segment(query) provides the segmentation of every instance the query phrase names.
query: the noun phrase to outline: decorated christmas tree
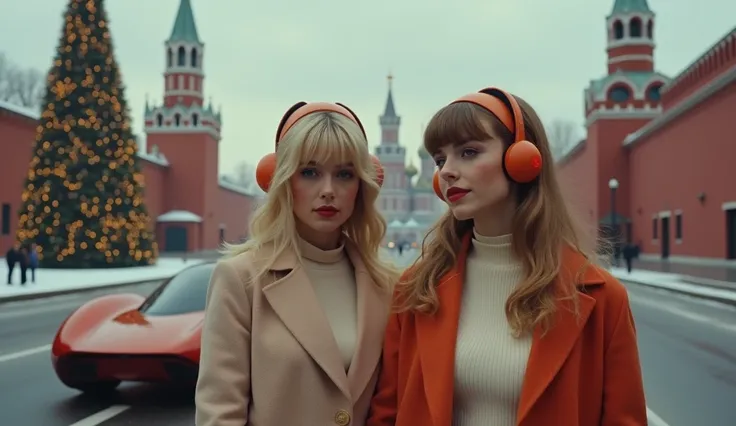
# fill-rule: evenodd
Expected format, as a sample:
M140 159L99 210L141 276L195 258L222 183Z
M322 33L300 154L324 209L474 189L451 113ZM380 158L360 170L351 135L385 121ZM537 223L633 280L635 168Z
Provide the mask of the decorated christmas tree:
M155 262L158 252L148 213L143 201L143 177L136 157L137 143L131 131L120 72L114 58L110 31L103 7L103 0L70 0L64 18L62 34L54 62L48 75L45 99L22 199L18 235L19 241L24 244L37 243L42 267L73 268L118 267L146 265Z

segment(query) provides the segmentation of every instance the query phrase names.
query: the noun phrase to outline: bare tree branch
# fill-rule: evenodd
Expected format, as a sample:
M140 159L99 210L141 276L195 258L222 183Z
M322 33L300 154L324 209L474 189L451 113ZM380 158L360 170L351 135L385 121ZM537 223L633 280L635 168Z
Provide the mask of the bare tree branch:
M255 193L262 192L256 183L255 172L255 167L247 162L245 160L241 162L237 163L232 172L224 177L225 180Z
M11 62L4 53L0 52L0 100L10 102L19 106L31 109L36 109L40 106L45 88L45 79L43 73L33 68L23 68L16 65Z
M559 119L551 122L547 129L548 136L552 151L553 157L557 159L563 156L576 144L577 144L580 138L576 124L572 121L560 120Z
M255 180L255 171L252 165L244 161L242 161L234 167L233 177L236 183L245 187L251 185Z
M8 83L11 95L15 102L20 106L28 108L37 108L40 104L45 86L44 76L40 71L30 68L25 69L15 68L9 75Z
M0 52L0 101L10 101L10 96L8 86L8 79L12 69L11 65L6 56L3 52Z

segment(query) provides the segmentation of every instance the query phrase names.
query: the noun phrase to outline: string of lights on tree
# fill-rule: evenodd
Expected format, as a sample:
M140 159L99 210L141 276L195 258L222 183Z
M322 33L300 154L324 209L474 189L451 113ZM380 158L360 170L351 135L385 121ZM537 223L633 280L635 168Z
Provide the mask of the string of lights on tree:
M17 238L23 244L37 243L42 267L109 267L136 266L154 263L159 253L143 197L144 181L136 156L137 144L130 127L120 73L114 59L111 37L101 0L70 0L64 19L62 35L54 62L48 75L46 93L22 200Z

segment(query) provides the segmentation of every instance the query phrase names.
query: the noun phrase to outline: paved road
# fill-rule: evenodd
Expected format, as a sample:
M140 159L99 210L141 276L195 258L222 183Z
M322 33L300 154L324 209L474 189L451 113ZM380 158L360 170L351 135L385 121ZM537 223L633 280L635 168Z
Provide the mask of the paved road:
M628 288L637 326L641 359L649 408L671 426L732 426L736 417L736 316L734 307L631 284Z
M0 304L0 416L0 424L11 426L92 426L153 425L191 426L194 413L191 389L174 390L161 386L123 384L117 394L106 399L85 397L59 383L51 369L48 347L59 324L73 309L88 300L101 294L132 291L147 295L156 285L148 284L125 289L103 290L95 294L71 295L39 300ZM670 426L730 426L736 416L736 406L733 402L736 395L736 308L633 285L629 289L639 334L641 356L649 407ZM412 256L395 257L396 263L405 266L411 262ZM652 426L665 426L653 421Z
M177 425L191 425L194 413L191 390L173 390L165 387L128 384L122 385L118 394L108 398L91 398L65 387L57 380L50 363L49 347L58 326L69 313L86 301L103 294L133 292L145 295L154 289L157 284L145 284L132 287L29 301L0 304L0 383L0 423L4 426L58 426ZM106 421L105 417L120 413Z
M719 281L721 286L727 288L736 289L736 268L732 267L724 266L694 265L683 263L679 263L663 260L642 260L636 259L633 264L634 269L642 269L660 272L679 274L692 277L696 279L702 278Z

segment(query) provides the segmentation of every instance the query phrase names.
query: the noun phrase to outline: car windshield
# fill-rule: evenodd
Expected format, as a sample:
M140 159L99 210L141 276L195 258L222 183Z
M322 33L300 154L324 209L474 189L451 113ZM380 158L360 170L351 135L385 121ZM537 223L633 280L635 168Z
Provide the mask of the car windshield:
M141 307L140 311L148 315L176 315L204 310L208 285L215 264L211 263L187 268L176 275L169 281L156 290L151 295Z

